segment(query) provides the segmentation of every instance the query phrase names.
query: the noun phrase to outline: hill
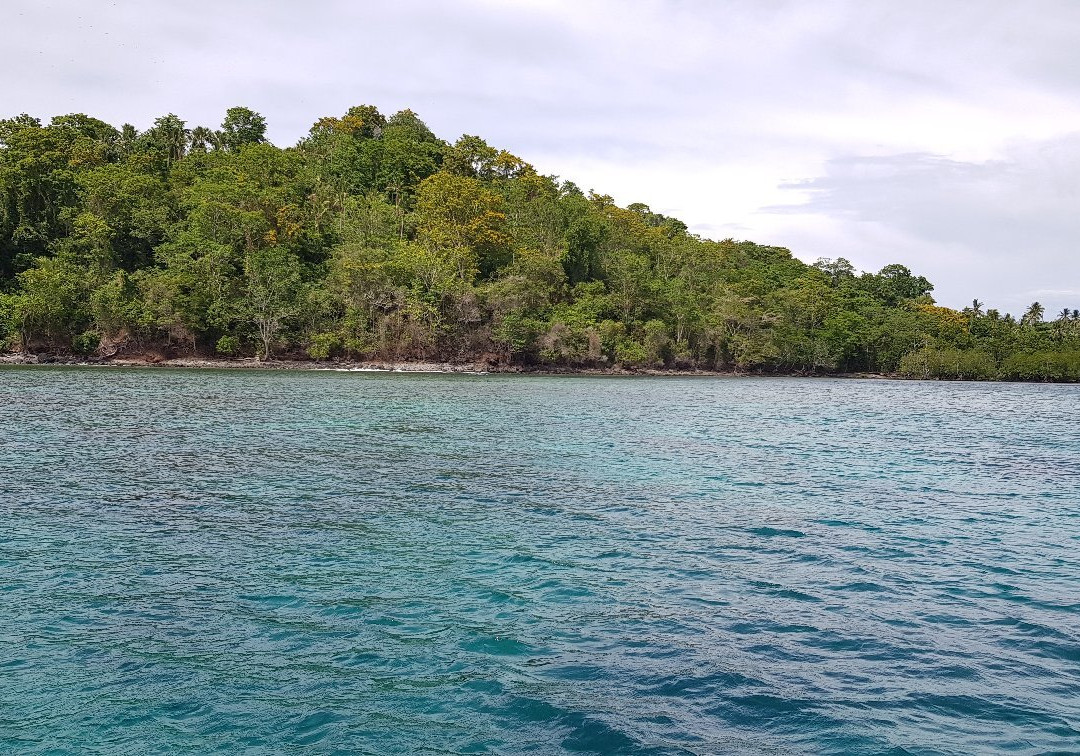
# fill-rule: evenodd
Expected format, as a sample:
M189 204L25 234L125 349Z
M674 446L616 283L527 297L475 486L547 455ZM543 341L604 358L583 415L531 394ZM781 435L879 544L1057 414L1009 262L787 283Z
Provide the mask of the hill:
M961 312L935 305L930 282L897 263L874 273L859 273L843 258L806 265L785 249L745 241L704 239L688 232L686 225L638 203L627 206L537 171L522 159L471 135L444 142L409 109L385 118L374 106L359 106L338 117L320 118L297 146L282 149L265 141L265 119L245 107L230 108L220 128L194 127L169 114L142 133L80 114L55 117L47 125L26 115L0 122L0 342L13 350L107 356L156 349L179 355L468 361L535 366L689 368L781 373L872 371L922 377L1080 381L1080 312L1064 311L1049 323L1037 302L1019 319L975 303Z

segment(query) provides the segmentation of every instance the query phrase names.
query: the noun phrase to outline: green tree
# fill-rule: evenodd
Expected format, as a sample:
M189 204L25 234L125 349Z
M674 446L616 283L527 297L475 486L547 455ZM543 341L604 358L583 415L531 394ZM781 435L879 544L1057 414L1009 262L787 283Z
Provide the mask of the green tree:
M567 276L571 284L594 280L599 276L599 250L607 235L607 229L598 219L586 216L575 220L566 231L566 241L567 249L563 264Z
M454 175L441 170L421 182L418 188L415 218L418 240L431 251L455 249L467 251L475 260L473 264L484 276L489 276L512 260L511 239L505 231L505 217L502 197L488 190L476 179Z
M260 354L263 359L270 359L275 341L285 320L295 315L298 309L298 297L301 280L301 271L299 261L285 249L278 245L254 250L246 256L244 261L246 310L255 326L262 346Z
M1034 327L1042 322L1045 311L1045 307L1036 301L1031 304L1021 318L1021 325L1029 327Z
M266 122L263 116L245 107L237 106L228 109L221 126L220 134L217 139L224 149L235 152L247 145L265 143ZM206 139L205 134L200 131L200 139Z
M11 302L12 316L24 350L31 351L41 347L64 350L71 346L71 339L90 325L91 315L88 306L88 290L85 272L68 261L54 258L39 258L34 266L19 275L21 290Z

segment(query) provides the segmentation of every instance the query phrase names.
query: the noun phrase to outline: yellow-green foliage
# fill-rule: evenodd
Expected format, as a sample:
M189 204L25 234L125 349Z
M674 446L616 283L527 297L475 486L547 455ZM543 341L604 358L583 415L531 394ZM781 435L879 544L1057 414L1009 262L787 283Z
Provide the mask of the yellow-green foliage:
M265 141L265 119L245 107L230 108L219 127L192 126L170 113L142 133L77 114L43 123L26 115L0 122L0 343L36 351L93 353L132 346L174 351L325 359L354 358L477 360L569 366L677 367L769 372L880 371L926 378L1080 380L1080 312L1065 309L1046 324L1044 306L1035 302L1015 319L975 302L962 312L934 304L931 283L898 263L864 274L842 258L805 265L786 249L731 239L709 241L689 233L685 224L637 202L620 208L609 195L582 191L571 182L540 174L528 162L473 135L444 142L411 110L385 117L372 105L317 119L305 140L284 150Z

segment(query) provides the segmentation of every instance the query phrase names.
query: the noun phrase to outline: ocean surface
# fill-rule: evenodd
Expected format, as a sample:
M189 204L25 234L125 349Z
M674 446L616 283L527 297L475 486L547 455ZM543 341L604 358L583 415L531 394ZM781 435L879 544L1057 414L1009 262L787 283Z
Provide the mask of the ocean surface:
M422 375L319 372L0 368L0 753L739 754L867 754L1080 753L1080 386L807 379L623 378Z

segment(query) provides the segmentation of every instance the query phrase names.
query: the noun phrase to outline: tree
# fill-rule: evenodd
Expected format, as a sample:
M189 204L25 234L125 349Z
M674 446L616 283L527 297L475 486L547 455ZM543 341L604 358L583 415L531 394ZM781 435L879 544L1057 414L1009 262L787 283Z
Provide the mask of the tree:
M649 262L645 256L637 254L624 254L613 257L608 271L608 287L614 300L617 304L623 323L628 327L632 326L638 315L645 309L647 300L651 294L652 285Z
M563 265L568 278L571 284L593 280L599 276L599 248L607 236L607 229L595 218L586 216L578 219L570 225L566 232L566 241L567 249Z
M391 116L382 130L378 142L379 148L377 162L376 186L382 191L387 191L396 206L407 208L411 203L415 188L426 178L439 170L446 144L438 139L421 119L412 110L405 110Z
M415 217L418 240L432 251L454 249L468 250L475 257L475 266L483 276L490 276L511 261L511 239L505 231L505 217L502 197L486 188L476 179L440 171L422 181L418 187Z
M1054 329L1056 337L1060 340L1064 340L1068 334L1072 331L1073 322L1071 317L1072 311L1068 308L1063 308L1054 323Z
M163 243L176 214L176 204L166 181L155 173L141 170L137 160L111 163L80 173L77 179L85 211L99 218L108 227L111 256L114 264L130 272L153 262L153 249Z
M76 170L72 164L72 148L76 132L71 129L51 126L43 127L38 119L24 115L0 122L0 284L34 265L38 257L52 255L57 240L67 235L66 216L79 202Z
M913 300L928 294L933 290L933 285L923 276L913 276L908 268L899 264L891 264L884 267L875 275L864 274L865 286L869 291L888 305L895 305L904 300Z
M284 321L296 313L301 276L299 261L280 245L266 248L255 250L246 256L244 268L246 286L245 291L247 310L252 321L256 326L262 347L261 359L270 359L275 339Z
M166 172L186 155L189 147L190 131L183 120L171 113L155 120L153 127L142 134L139 138L143 151L151 155L155 160L155 164L159 171Z
M373 105L352 106L342 117L322 117L311 128L308 136L298 147L304 153L306 166L316 175L318 195L325 205L339 208L345 196L367 194L377 189L383 150L382 138L387 121Z
M39 258L35 265L20 275L21 291L12 302L14 319L24 350L32 351L35 345L63 349L71 345L71 338L89 326L87 275L69 261L52 258Z
M812 266L818 269L828 275L831 283L834 287L839 285L842 281L854 278L856 274L854 266L846 259L841 257L836 259L835 261L828 258L819 258Z
M227 150L235 152L240 150L243 146L253 144L260 144L265 142L266 121L263 116L245 107L237 106L228 109L222 124L220 134L220 143Z
M214 150L219 149L223 147L223 136L222 132L213 130L204 126L200 126L192 129L190 135L190 147L191 151L205 153Z
M1045 310L1043 305L1036 301L1030 305L1021 319L1021 325L1029 327L1033 327L1042 322Z
M975 322L984 315L982 308L984 304L977 299L974 299L971 306L963 308L963 313L968 316L968 320L969 328L974 326Z
M448 149L444 161L444 169L454 175L485 180L491 180L495 175L495 167L499 154L498 150L489 146L484 140L477 136L463 135L452 147Z

